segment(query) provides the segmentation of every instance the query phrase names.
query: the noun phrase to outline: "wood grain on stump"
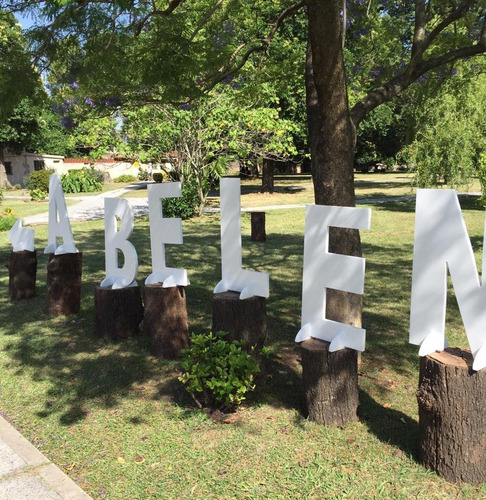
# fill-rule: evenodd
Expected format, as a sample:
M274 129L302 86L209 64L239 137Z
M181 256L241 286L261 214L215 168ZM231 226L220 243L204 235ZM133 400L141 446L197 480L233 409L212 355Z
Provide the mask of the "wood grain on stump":
M151 338L151 351L154 356L161 357L168 359L176 359L180 357L180 350L189 348L188 325L188 319L186 305L186 298L185 287L181 286L163 288L161 284L145 285L143 292L144 314L144 319L141 325L141 330Z
M212 330L214 332L222 331L229 332L228 340L245 340L246 344L246 349L249 353L254 345L259 352L266 341L267 331L266 298L257 296L242 300L240 300L240 292L227 291L213 295L213 307Z
M251 241L262 242L266 241L265 220L265 212L251 212Z
M325 425L335 425L339 426L358 420L357 411L359 403L358 386L357 351L348 348L333 352L329 352L329 342L316 339L310 339L301 343L305 405L308 417L312 420Z
M37 260L37 251L25 251L11 252L6 266L9 271L9 295L11 299L16 300L29 299L36 296L36 282Z
M140 324L143 318L143 309L139 286L116 289L98 286L95 290L95 328L98 336L114 340L126 338L130 337L138 333Z
M53 315L70 315L79 313L81 294L82 272L82 252L77 253L70 253L59 255L55 255L51 254L47 269L46 310L47 313Z
M419 460L426 467L435 471L449 481L475 483L486 481L486 369L475 373L472 369L473 358L470 352L449 348L444 351L431 354L420 359L419 385L417 395L419 410L419 427L420 431Z

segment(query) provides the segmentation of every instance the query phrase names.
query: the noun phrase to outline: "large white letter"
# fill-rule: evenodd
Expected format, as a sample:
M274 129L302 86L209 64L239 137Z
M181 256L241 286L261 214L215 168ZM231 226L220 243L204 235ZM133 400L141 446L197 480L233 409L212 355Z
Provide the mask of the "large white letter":
M53 254L58 255L70 253L78 253L74 240L68 216L67 208L60 178L58 174L52 174L49 179L49 210L48 233L48 244L44 252L46 254ZM58 238L63 238L63 244L58 246Z
M220 183L221 217L221 245L222 267L222 279L214 289L214 293L220 293L229 290L239 292L241 300L254 296L269 297L269 274L242 269L242 257L240 191L240 180L236 178L222 178Z
M9 232L8 235L13 247L13 252L26 251L34 252L35 248L34 243L34 229L26 228L22 228L22 219L18 218L16 222Z
M306 209L306 221L304 245L303 282L301 328L296 337L296 342L301 342L312 337L331 342L329 349L331 353L346 347L361 351L365 351L365 330L357 327L326 319L326 288L330 288L363 295L364 283L365 259L358 257L348 256L329 253L329 226L335 227L357 229L369 229L370 225L371 213L370 209L314 205L308 205Z
M483 247L482 284L480 283L474 255L455 190L435 190L421 189L417 191L416 206L415 231L410 324L410 343L420 345L419 355L424 356L437 350L442 351L446 346L445 327L447 280L447 266L449 268L458 304L474 359L473 370L480 370L486 366L486 269L484 240Z
M162 283L164 288L172 287L177 285L184 286L189 285L186 270L166 267L165 252L165 243L172 244L183 244L182 223L181 218L164 218L163 215L161 199L166 198L181 197L181 182L174 182L172 183L154 184L148 185L148 196L150 229L152 264L152 272L145 281L145 284Z
M102 287L122 288L128 286L137 286L135 280L138 269L138 258L136 250L132 243L127 240L131 234L134 226L134 216L127 200L114 198L105 198L104 202L105 208L105 249L106 277L101 284ZM123 253L124 259L124 264L122 268L118 268L118 249ZM117 232L117 218L120 218L120 230Z

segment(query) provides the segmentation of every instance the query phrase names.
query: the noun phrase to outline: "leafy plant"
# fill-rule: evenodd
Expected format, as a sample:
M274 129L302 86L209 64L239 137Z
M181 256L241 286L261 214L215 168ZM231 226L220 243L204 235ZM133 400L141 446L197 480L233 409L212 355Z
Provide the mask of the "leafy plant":
M137 180L135 176L127 174L124 174L114 179L114 182L117 183L125 183L134 182Z
M244 341L229 341L223 338L229 334L225 332L209 333L207 334L192 334L190 338L191 342L190 347L182 352L182 367L184 372L179 378L196 402L199 407L217 408L223 410L232 409L244 401L247 393L254 388L254 377L259 369L256 360L243 349Z
M160 172L155 172L157 173L153 173L153 179L156 183L160 183L163 182L163 174Z
M47 192L41 189L33 189L29 191L29 194L31 198L31 200L35 201L39 201L43 200L47 198L48 194Z
M31 191L34 190L40 190L49 193L49 178L55 171L51 169L47 169L45 170L40 170L31 172L28 177L24 178L24 183L25 187Z
M141 181L148 181L149 179L149 175L147 171L140 167L139 169L138 178Z
M68 173L61 176L62 187L65 193L71 193L90 192L101 191L102 187L101 183L98 181L93 169L88 170L83 168L79 170L70 170Z
M15 223L17 219L17 217L13 215L7 215L9 214L0 216L0 232L5 231L7 231L11 229Z
M199 199L196 182L192 178L188 178L182 185L182 196L178 198L168 198L163 200L163 212L165 217L179 217L185 220L190 218L196 214L199 204Z

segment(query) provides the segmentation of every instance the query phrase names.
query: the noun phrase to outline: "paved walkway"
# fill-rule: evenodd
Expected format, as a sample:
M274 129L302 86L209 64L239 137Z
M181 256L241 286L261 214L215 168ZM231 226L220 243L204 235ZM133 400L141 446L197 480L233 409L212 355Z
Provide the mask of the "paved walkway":
M0 500L90 500L91 498L63 472L51 462L30 443L0 415Z

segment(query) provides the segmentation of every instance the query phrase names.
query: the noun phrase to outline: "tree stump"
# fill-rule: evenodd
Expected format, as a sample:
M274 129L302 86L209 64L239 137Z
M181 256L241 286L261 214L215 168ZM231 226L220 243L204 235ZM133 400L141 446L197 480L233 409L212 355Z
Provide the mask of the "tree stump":
M251 240L253 241L262 242L266 241L265 222L265 212L251 212Z
M257 296L242 300L240 300L240 293L232 291L213 294L213 307L212 330L214 332L222 331L229 332L228 340L245 340L247 352L251 352L254 345L259 353L264 344L266 339L267 331L266 298Z
M357 411L359 403L358 388L357 351L348 348L333 352L329 352L329 342L316 339L309 339L301 344L305 406L309 419L324 425L335 425L340 426L358 420Z
M145 285L143 292L144 317L141 327L142 331L151 337L151 351L154 356L169 359L176 359L180 357L181 350L189 348L188 323L185 287L181 286L167 288L163 288L161 284Z
M417 395L419 410L419 427L420 431L419 460L424 466L435 471L449 481L475 483L486 481L486 369L475 373L472 369L473 359L471 353L457 349L449 349L431 354L420 359L419 385Z
M9 271L9 295L12 300L30 299L36 296L36 282L37 260L37 251L25 251L11 252L6 266Z
M49 315L70 315L79 313L81 296L82 268L82 252L78 253L71 253L59 255L55 255L51 254L47 269L46 310Z
M98 336L115 340L127 338L132 336L138 333L140 324L143 318L143 309L139 286L129 287L118 289L112 289L108 287L102 287L98 286L95 290L95 328Z

